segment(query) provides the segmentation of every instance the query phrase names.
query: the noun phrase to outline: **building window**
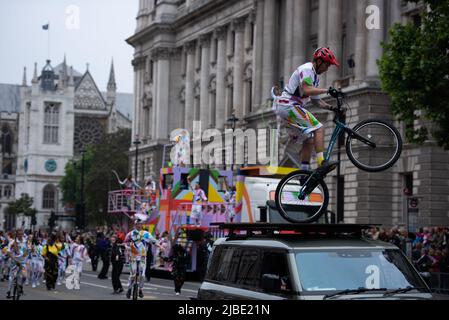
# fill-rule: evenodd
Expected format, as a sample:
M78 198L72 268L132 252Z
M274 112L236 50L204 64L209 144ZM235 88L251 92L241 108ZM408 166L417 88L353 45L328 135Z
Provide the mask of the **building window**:
M52 103L46 103L45 109L44 124L44 144L58 144L59 119L59 107Z
M209 90L210 96L209 94L210 110L210 114L211 120L209 124L213 127L215 126L216 110L216 78L217 77L213 76L210 81L209 86Z
M252 47L253 49L254 44L255 30L255 25L252 21L250 24L251 31L250 42L251 49Z
M227 88L227 98L226 111L227 109L225 122L232 115L234 107L233 94L234 90L233 83L233 74L232 70L229 70L228 72L225 80Z
M154 69L154 61L152 60L150 60L149 65L149 77L150 83L153 83Z
M27 145L29 144L30 134L30 118L31 108L31 104L32 103L28 102L26 104L26 118L25 116L27 129L26 132L26 139L25 144Z
M12 186L11 186L8 185L4 187L4 197L7 199L11 198L12 194Z
M214 43L215 43L214 46L213 58L213 62L215 62L216 64L218 57L218 38L215 38Z
M1 133L1 139L2 153L5 154L5 153L10 154L12 153L12 134L10 129L8 125L4 125L2 128Z
M150 128L151 124L151 109L149 105L145 105L143 109L144 113L144 129L143 127L144 133L144 138L150 138L151 136Z
M42 204L43 209L55 209L56 199L56 188L52 185L48 185L44 187L43 192L43 206Z
M194 103L194 120L199 121L200 119L200 108L201 102L200 97L200 81L197 81L195 85L194 92L195 96Z
M413 196L413 173L404 173L403 176L403 187L404 187L403 191L404 195L409 196Z
M249 63L245 70L245 112L247 113L251 113L252 111L252 103L253 87L252 80L253 76L252 67Z

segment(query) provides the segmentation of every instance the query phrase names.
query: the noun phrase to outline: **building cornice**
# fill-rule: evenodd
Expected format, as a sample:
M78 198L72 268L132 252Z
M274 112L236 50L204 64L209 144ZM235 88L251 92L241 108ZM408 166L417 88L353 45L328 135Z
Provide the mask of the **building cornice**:
M165 23L154 23L149 26L139 31L127 39L125 41L130 45L134 47L141 45L151 39L154 35L155 34L166 33L170 33L174 32L175 28L174 29L173 24Z

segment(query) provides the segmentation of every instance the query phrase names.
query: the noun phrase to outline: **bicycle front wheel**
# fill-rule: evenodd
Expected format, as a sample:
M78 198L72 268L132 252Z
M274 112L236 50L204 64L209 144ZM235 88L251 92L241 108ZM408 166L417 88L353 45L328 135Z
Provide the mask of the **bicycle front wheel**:
M14 284L13 295L13 300L19 300L20 298L20 291L19 287L17 283L17 282L16 280Z
M359 123L353 130L354 133L349 135L346 144L346 152L351 162L360 169L369 172L380 172L388 169L394 165L400 157L402 150L402 139L397 129L384 121L380 120L369 120Z
M328 188L323 180L308 179L312 173L305 171L296 171L283 178L278 185L275 196L275 200L278 211L282 218L288 222L295 223L309 223L318 221L321 216L327 209L329 198ZM304 194L303 193L305 189L304 186L307 183L311 191Z

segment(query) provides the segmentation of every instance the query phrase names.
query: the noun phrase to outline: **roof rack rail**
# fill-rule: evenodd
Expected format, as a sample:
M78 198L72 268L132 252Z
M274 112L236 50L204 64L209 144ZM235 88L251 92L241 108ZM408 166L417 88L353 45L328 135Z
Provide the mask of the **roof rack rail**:
M357 224L283 224L261 223L238 223L234 224L218 223L213 223L210 225L216 226L223 230L229 230L230 234L234 234L237 231L247 231L247 233L260 232L273 234L276 232L298 232L307 234L312 233L338 234L353 233L361 234L363 230L366 230L379 225Z

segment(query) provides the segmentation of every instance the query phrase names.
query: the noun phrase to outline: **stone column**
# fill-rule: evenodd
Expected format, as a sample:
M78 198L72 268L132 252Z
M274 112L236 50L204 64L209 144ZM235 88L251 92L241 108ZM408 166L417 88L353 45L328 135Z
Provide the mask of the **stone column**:
M255 37L255 43L254 60L253 67L254 65L254 70L253 85L254 83L253 98L254 104L258 107L261 105L262 91L263 51L263 34L264 30L263 26L264 16L264 0L258 0L256 3L256 14Z
M158 87L158 82L156 81L158 77L158 65L156 61L154 56L152 57L153 61L153 84L152 88L153 98L153 102L150 110L151 114L150 132L152 139L156 139L157 133L157 122L156 105L158 90L157 85Z
M185 129L191 131L193 130L194 110L194 86L195 64L195 58L196 40L186 43L185 47L187 54L186 80L185 93Z
M253 10L249 15L247 21L246 19L244 34L244 47L246 51L250 50L252 47L252 43L251 45L252 38L251 40L252 35L251 24L253 23L255 15L255 13Z
M328 0L328 37L327 41L328 47L332 50L336 57L339 62L342 63L341 55L342 49L342 0ZM340 78L340 69L332 65L327 73L326 81L327 87L332 85L334 81Z
M234 104L233 107L236 111L236 117L243 121L243 86L244 52L244 31L245 27L246 17L242 18L238 18L233 21L235 36L234 64L233 73L234 84L233 99Z
M210 65L210 48L211 34L200 35L200 45L202 49L201 60L200 98L200 119L202 126L202 130L206 129L209 124L209 114L210 110L209 101L209 91L208 89L209 85Z
M218 41L218 47L217 66L216 89L216 129L223 129L226 121L226 87L225 83L226 71L226 47L227 27L223 26L216 29L216 34Z
M262 97L262 103L265 104L267 100L271 99L271 89L276 83L274 66L275 68L275 54L276 50L275 45L275 34L276 28L274 16L273 12L274 13L276 9L276 0L265 0L264 9L264 20L263 43L263 67L262 76L263 80L262 85L262 92L260 93Z
M294 25L293 21L294 15L294 7L297 1L291 0L286 0L285 13L285 29L284 33L286 36L284 48L285 48L284 61L284 70L283 74L284 79L284 83L287 84L292 73L293 69L293 57L296 53L293 49L293 43L298 35L293 32ZM300 23L298 17L295 17L295 24Z
M168 115L170 110L169 105L170 73L170 52L168 48L158 48L156 51L154 56L157 61L157 75L155 79L157 84L156 101L155 105L156 109L156 134L155 138L159 140L166 139L168 138Z
M138 117L139 99L134 99L134 120L132 123L132 137L134 138L138 132L138 120L137 122ZM138 97L138 77L137 68L135 65L134 68L134 91L135 97ZM133 65L134 65L134 61L133 60Z
M328 18L328 0L319 0L319 18L318 39L318 47L328 46L327 45L327 40ZM327 83L327 78L326 74L322 74L324 75L320 75L321 82L321 87L326 87Z
M379 77L379 72L377 64L377 60L380 59L383 52L381 45L381 43L384 39L384 29L386 26L384 15L384 0L370 0L370 4L377 6L380 10L380 29L373 29L367 30L367 56L366 67L366 75L367 79L374 80L376 81Z
M355 78L355 83L359 84L364 81L366 74L366 61L365 63L366 55L366 24L365 26L366 18L365 10L366 8L366 0L357 0L356 7L356 18L357 20L356 25L355 52L355 68L354 72Z
M293 37L293 59L292 61L293 65L289 75L290 77L294 69L305 63L311 60L306 58L307 52L307 41L308 35L307 24L309 13L308 1L294 1L294 14L293 16L295 20L294 22Z
M134 133L133 131L134 136L137 134L142 135L143 132L142 127L142 123L143 119L142 114L142 99L141 101L142 95L143 79L142 75L144 67L145 59L144 57L136 57L132 63L134 67L135 77L135 95L137 98L135 102L135 108Z

